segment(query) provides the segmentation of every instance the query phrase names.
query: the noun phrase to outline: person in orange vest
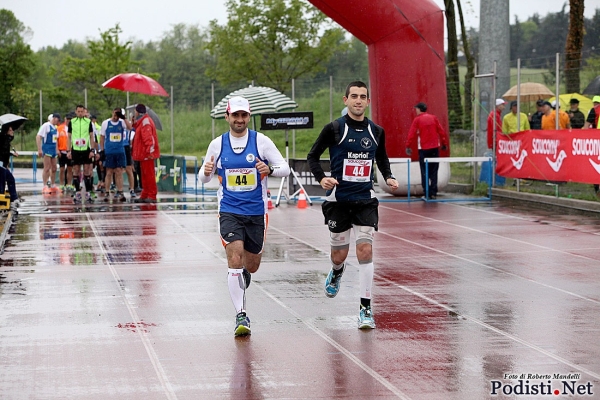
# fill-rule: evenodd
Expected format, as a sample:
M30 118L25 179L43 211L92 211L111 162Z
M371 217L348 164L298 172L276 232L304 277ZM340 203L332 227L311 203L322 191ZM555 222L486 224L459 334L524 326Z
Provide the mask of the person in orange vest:
M58 135L57 142L59 153L59 187L62 192L74 190L74 187L68 182L72 182L73 177L72 166L72 161L67 157L68 149L68 142L69 138L68 131L68 125L74 115L71 113L67 113L62 123L57 126Z
M545 100L544 105L544 114L542 117L542 130L556 130L556 107L558 107L558 128L559 130L571 128L570 119L567 113L561 110L560 109L560 104L557 104L555 100L551 103Z

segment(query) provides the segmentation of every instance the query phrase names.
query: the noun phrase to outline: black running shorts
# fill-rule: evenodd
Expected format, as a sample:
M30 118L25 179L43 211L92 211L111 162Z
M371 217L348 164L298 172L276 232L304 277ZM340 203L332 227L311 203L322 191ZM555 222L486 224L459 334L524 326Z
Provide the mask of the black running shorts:
M133 162L131 154L131 149L130 145L126 145L124 146L126 158L126 166L132 166L133 164Z
M367 200L363 200L339 202L335 202L325 201L322 205L322 211L325 218L325 224L327 224L330 232L339 233L344 232L352 228L352 226L370 226L378 230L378 205L379 203L377 198L372 198Z
M91 150L86 150L80 151L76 150L72 150L71 153L72 164L75 165L81 165L92 164L93 160L90 156Z
M59 166L62 167L68 167L72 166L72 160L71 160L68 158L66 153L62 153L61 151L59 158Z
M266 215L250 216L227 213L219 213L219 229L221 238L224 246L234 241L240 240L244 242L244 249L253 254L261 254L263 250L266 225Z

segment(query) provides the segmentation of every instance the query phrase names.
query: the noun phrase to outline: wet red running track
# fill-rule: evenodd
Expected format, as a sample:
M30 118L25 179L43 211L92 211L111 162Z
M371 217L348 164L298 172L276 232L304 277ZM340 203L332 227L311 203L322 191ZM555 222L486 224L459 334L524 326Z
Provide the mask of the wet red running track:
M337 298L325 298L322 286L328 270L328 235L318 204L303 210L286 204L272 210L263 262L247 293L253 335L245 338L233 338L234 312L227 289L225 256L216 231L214 198L163 199L158 205L102 204L76 209L67 199L35 197L27 198L0 263L0 399L393 399L600 398L600 222L594 217L560 217L552 213L513 209L499 203L486 204L381 202L380 225L374 248L376 271L373 308L378 328L372 331L358 331L358 266L353 252Z

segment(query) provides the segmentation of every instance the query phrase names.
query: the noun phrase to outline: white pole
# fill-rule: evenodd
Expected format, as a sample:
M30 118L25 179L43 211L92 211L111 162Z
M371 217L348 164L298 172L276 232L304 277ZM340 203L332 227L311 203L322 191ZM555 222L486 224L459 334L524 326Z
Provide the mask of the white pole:
M476 156L477 152L477 134L478 130L477 113L478 106L477 106L479 102L474 102L473 107L473 156ZM474 167L473 174L474 172L473 179L473 190L475 190L477 185L478 179L477 173L478 169L478 163L473 163ZM473 85L473 90L474 88L473 94L476 96L477 93L479 93L479 79L475 79ZM475 63L474 68L475 75L478 75L478 65L479 64Z
M173 102L173 86L171 86L171 133L171 154L174 155L174 121Z
M214 83L215 82L211 83L211 110L214 109L215 105L214 94ZM215 137L215 120L216 119L212 118L212 139L216 138Z
M42 90L40 90L39 98L40 106L40 127L43 123L43 114L42 116L43 110L42 111L43 106L42 95Z
M520 122L520 110L521 102L520 95L521 73L521 60L520 57L517 61L517 131L519 131L521 126Z
M296 130L294 129L292 129L292 144L293 142L292 150L293 158L296 158L296 151L295 147L296 137L295 139ZM292 79L292 100L295 101L295 79Z
M129 107L130 103L130 95L129 97L130 93L128 92L126 92L127 100L127 107Z
M87 89L84 89L84 105L87 110Z

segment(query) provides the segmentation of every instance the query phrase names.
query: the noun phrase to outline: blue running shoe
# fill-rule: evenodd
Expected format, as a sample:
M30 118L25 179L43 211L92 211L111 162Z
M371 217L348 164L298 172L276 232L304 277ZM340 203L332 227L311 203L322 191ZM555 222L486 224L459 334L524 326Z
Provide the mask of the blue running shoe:
M251 334L250 324L250 320L247 316L245 312L241 311L243 312L238 313L236 317L236 326L234 332L235 336L243 336Z
M358 320L358 329L372 329L376 328L371 306L365 307L361 305Z
M340 287L341 278L344 272L345 268L345 263L339 272L334 275L333 267L330 271L327 277L325 284L325 293L327 297L332 298L336 296L339 291Z
M73 202L76 204L81 204L82 200L82 197L80 192L76 192L74 196L73 197Z

